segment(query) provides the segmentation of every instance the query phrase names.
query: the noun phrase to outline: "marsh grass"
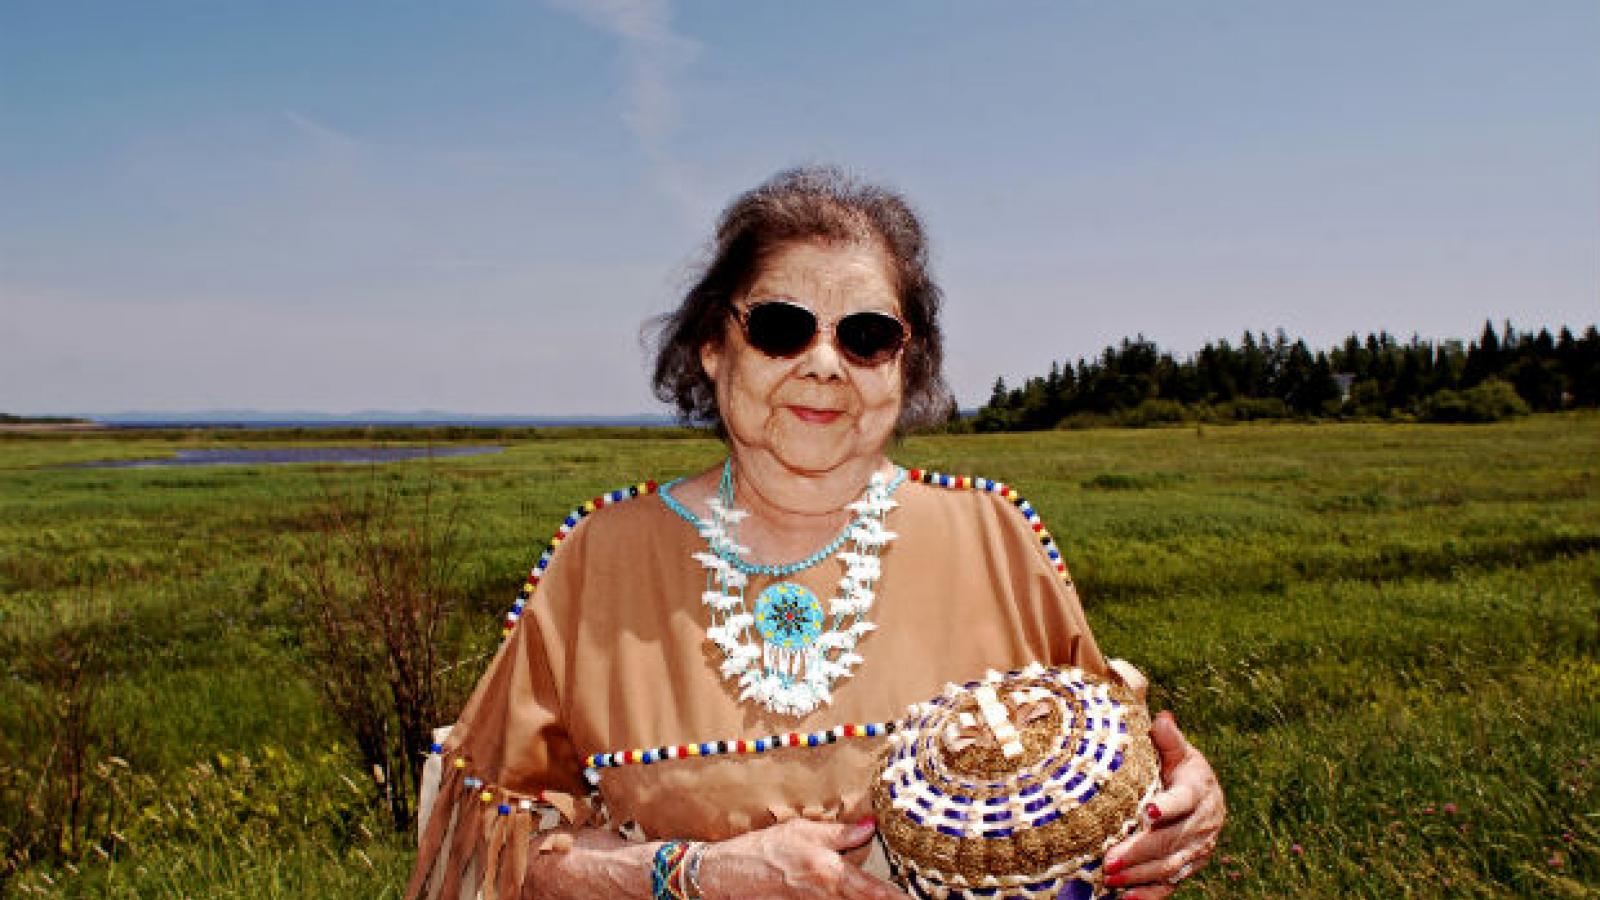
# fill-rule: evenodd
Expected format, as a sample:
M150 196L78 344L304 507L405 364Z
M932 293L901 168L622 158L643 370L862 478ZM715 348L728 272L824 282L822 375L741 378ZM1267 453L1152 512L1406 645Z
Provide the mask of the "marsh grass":
M455 614L461 606L456 504L438 502L439 482L430 469L421 496L414 496L403 476L388 477L372 465L366 482L350 490L332 489L326 493L321 518L299 557L284 568L307 655L324 675L316 683L325 707L346 726L372 775L374 788L397 831L410 831L416 817L411 803L421 790L421 764L431 744L431 729L450 720L470 689L459 630L467 620Z
M1003 478L1025 491L1067 551L1100 645L1149 672L1157 704L1169 707L1218 768L1233 811L1215 864L1195 880L1194 896L1595 896L1600 879L1600 415L1551 415L1484 427L1358 424L913 437L894 452L905 463ZM122 737L89 753L90 789L120 798L114 818L76 859L22 865L10 889L54 896L372 897L397 895L409 863L408 837L391 833L352 737L318 697L319 670L286 587L325 508L328 485L356 487L371 471L358 465L99 470L49 468L67 462L209 445L204 434L0 440L0 635L21 651L97 631L107 636L94 727ZM457 508L459 559L450 580L462 600L453 625L479 655L495 646L499 618L532 558L573 502L631 481L688 472L720 457L714 442L681 433L667 440L587 434L512 438L502 455L383 466L404 504L434 490ZM47 737L25 710L45 684L10 657L0 687L0 764L34 766ZM101 605L85 620L82 599L92 584Z

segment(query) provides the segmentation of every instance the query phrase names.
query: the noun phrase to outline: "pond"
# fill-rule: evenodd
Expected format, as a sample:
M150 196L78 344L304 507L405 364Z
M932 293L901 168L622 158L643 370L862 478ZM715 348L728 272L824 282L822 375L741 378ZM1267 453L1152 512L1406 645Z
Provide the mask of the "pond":
M121 460L104 460L73 464L73 468L137 468L206 465L269 465L303 463L383 463L428 458L461 457L502 452L503 447L491 445L428 447L409 446L399 447L290 447L266 449L180 449L171 457Z

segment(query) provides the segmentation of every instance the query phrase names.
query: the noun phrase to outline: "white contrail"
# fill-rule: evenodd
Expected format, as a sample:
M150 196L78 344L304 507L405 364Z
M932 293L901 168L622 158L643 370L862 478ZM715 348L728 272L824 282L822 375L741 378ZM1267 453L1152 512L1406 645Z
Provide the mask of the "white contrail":
M343 132L296 110L285 108L282 112L284 117L298 133L307 138L320 148L345 153L360 149L360 142Z
M550 0L553 6L574 13L592 25L618 38L627 70L623 119L652 163L661 185L697 224L702 224L708 207L691 185L670 151L669 141L679 122L678 95L675 86L676 75L691 62L701 49L698 43L675 32L671 24L672 6L668 0Z

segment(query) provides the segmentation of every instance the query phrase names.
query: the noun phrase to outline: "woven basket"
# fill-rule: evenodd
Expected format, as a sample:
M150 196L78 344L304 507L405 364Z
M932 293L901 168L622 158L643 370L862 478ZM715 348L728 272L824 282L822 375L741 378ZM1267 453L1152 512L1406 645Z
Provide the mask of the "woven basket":
M1034 665L1007 673L990 672L983 680L951 686L930 702L914 705L884 751L882 774L872 789L875 811L894 875L914 896L936 900L947 898L1093 898L1105 895L1099 866L1105 852L1139 826L1142 807L1160 786L1157 758L1148 736L1150 717L1144 705L1124 686L1077 670Z

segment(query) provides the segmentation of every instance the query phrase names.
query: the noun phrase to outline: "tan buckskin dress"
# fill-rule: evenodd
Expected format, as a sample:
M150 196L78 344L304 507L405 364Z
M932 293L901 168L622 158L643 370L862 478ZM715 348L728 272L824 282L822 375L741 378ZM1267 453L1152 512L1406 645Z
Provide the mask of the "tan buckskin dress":
M1013 503L991 492L907 482L898 487L884 525L898 536L884 548L875 604L866 617L878 625L855 648L866 660L833 687L833 703L796 719L738 700L738 682L720 676L721 651L706 639L705 570L691 555L707 548L694 527L652 494L602 508L582 521L561 544L521 620L484 675L445 745L442 783L425 830L408 898L516 898L531 854L558 845L539 829L559 812L562 825L635 824L647 839L718 840L798 816L852 822L872 814L869 792L883 738L846 739L816 748L782 748L765 753L692 758L603 769L602 810L589 801L581 767L587 754L817 730L845 723L886 722L955 682L1037 661L1109 673L1070 583L1058 573L1029 522ZM751 601L773 580L799 582L825 600L834 595L844 567L833 558L781 580L754 576L746 591Z

